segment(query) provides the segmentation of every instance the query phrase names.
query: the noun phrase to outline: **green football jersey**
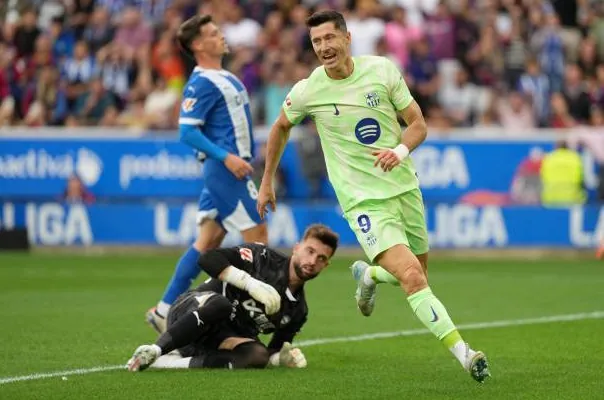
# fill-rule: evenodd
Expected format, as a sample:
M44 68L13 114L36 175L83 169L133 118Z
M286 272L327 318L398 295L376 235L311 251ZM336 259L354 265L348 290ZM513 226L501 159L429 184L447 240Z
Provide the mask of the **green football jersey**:
M397 167L386 173L379 166L374 167L375 157L371 152L378 149L393 148L401 143L402 129L397 120L397 111L406 108L414 100L399 70L388 58L374 56L353 57L354 69L350 77L340 80L330 79L322 66L315 69L308 78L300 81L293 87L283 104L284 113L292 124L298 124L308 115L314 120L320 137L330 181L334 188L342 209L346 211L362 201L389 198L419 187L412 160L408 157Z

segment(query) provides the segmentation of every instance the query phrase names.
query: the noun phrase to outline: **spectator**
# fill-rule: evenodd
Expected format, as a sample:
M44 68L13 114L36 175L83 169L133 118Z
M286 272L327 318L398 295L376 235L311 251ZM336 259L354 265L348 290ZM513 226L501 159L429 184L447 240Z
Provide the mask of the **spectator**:
M564 82L564 87L562 92L568 105L570 116L579 123L588 123L590 119L591 107L591 99L587 92L587 88L583 81L582 73L579 67L575 64L570 64L566 66Z
M85 41L80 41L75 44L73 56L68 58L63 62L62 75L66 90L66 94L68 106L71 110L73 106L76 98L86 91L88 83L92 80L96 67L94 58L90 55L88 45Z
M155 78L153 91L147 96L144 102L144 111L146 126L152 129L167 129L175 125L178 115L178 109L180 93L169 87L165 79L161 76L156 76Z
M551 116L550 125L553 128L557 128L566 129L571 128L577 125L577 123L574 118L570 114L568 109L568 105L564 96L561 93L557 92L551 95L551 106L552 112Z
M117 115L117 108L114 96L103 87L103 82L100 78L96 78L91 81L89 90L78 97L74 108L73 117L68 118L67 124L71 126L89 125L114 125Z
M407 21L407 17L406 10L401 7L395 7L392 16L392 20L385 25L384 36L388 51L396 57L398 66L399 65L406 68L409 62L409 55L411 43L420 39L422 35L421 29L417 26L410 25Z
M558 91L562 88L564 69L564 48L561 33L560 22L557 15L551 13L546 16L546 22L534 35L531 40L531 47L534 52L539 55L540 62L543 73L548 77L550 88L554 91Z
M68 178L66 187L62 197L63 202L71 204L85 204L89 205L95 202L95 197L85 186L81 180L77 175L73 175Z
M177 92L181 92L184 85L184 66L175 43L175 38L172 32L167 31L163 33L153 48L151 64L153 68L161 77L168 87Z
M425 32L430 42L433 54L437 60L453 59L455 56L455 40L454 36L455 22L448 5L445 1L441 1L438 6L435 14L429 16L424 25L425 27Z
M223 33L228 44L234 48L243 47L255 47L262 28L258 22L252 19L245 17L241 6L234 4L228 8L227 20L223 25Z
M358 0L356 3L356 8L347 19L347 27L354 39L351 44L351 52L353 56L368 55L376 54L376 45L379 39L384 35L385 29L385 24L383 20L375 17L377 7L376 0Z
M29 58L34 52L34 47L37 39L41 32L37 25L37 14L35 10L31 8L27 8L21 13L21 17L14 33L13 42L17 52L17 56L20 58Z
M526 67L526 71L521 77L519 83L519 91L530 98L538 125L542 127L547 126L549 120L550 110L550 86L548 78L543 74L541 72L539 64L536 59L529 59Z
M83 33L83 38L89 45L91 52L94 54L102 48L110 43L113 39L115 32L114 26L110 24L110 15L106 8L96 8L93 13L90 19L90 22L85 29Z
M604 60L604 2L583 0L304 0L196 1L188 0L31 0L20 2L0 2L0 46L9 61L0 60L0 123L58 124L78 122L81 118L75 111L76 101L89 92L92 77L100 77L106 90L113 98L112 104L120 118L102 118L98 121L147 127L144 112L146 98L153 93L153 103L162 104L172 90L179 95L184 81L194 65L175 45L174 36L181 22L194 13L210 13L223 28L232 52L225 60L225 67L239 76L250 93L253 116L257 124L272 119L283 95L292 82L306 77L318 64L310 43L305 21L311 11L332 8L345 11L356 54L377 54L391 57L402 68L411 92L426 114L432 113L431 121L446 130L448 125L481 127L475 133L489 135L488 126L529 126L530 118L513 120L514 106L519 99L515 93L501 102L508 112L501 113L489 100L495 90L518 91L523 94L522 115L531 106L538 127L558 127L579 124L601 125L604 96ZM470 114L460 112L466 93L476 92ZM469 81L460 86L457 71L460 64L469 75ZM61 72L57 85L46 83L51 69ZM177 123L171 118L152 125L175 129ZM560 92L566 100L561 102L552 92ZM550 114L551 103L556 104L556 116Z
M49 33L52 43L52 48L53 58L58 61L62 60L72 55L75 45L76 38L74 32L69 28L64 26L64 18L60 16L52 19L49 29Z
M533 111L529 104L527 104L521 93L514 91L508 94L507 98L499 101L497 107L498 118L502 126L506 129L506 133L515 136L525 131L532 129L536 127L535 118Z
M147 22L143 20L140 11L134 7L130 6L125 8L120 18L120 22L114 38L113 43L118 46L129 50L130 52L134 52L138 50L148 52L152 41L152 28Z
M473 120L476 116L479 109L479 91L475 84L470 82L468 72L461 66L456 75L456 79L454 84L444 88L441 92L439 99L446 113L455 126L470 126Z
M438 66L437 61L431 53L428 40L424 38L416 42L412 45L409 65L407 69L407 80L410 86L413 90L414 97L422 109L427 109L436 99L436 94L439 87L439 83Z

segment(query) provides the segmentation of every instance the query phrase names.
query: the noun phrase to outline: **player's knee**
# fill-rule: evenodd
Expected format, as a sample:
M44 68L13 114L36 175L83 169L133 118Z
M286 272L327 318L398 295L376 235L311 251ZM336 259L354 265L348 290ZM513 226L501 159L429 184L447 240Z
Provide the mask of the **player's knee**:
M268 364L270 355L268 349L262 344L255 342L247 342L237 346L233 351L239 354L239 364L241 368L265 368Z
M415 260L415 261L406 266L402 273L400 281L403 289L409 296L427 287L427 280L421 264L419 261Z
M201 253L206 252L210 250L218 248L220 245L221 241L214 238L210 238L199 236L195 239L195 241L193 245L194 248Z

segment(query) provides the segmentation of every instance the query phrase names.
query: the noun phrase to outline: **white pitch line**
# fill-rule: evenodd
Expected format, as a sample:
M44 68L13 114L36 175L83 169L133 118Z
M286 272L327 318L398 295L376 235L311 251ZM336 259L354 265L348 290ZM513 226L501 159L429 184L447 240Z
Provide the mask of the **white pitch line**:
M595 319L604 319L604 311L594 311L594 312L560 315L532 318L474 323L470 323L457 325L458 329L463 331L529 325ZM305 347L335 343L350 342L406 336L414 336L428 334L431 332L426 329L409 330L358 335L354 336L332 337L328 338L304 340L296 342L296 346ZM111 365L109 366L103 366L45 373L37 373L28 375L0 378L0 385L17 382L75 375L82 375L92 373L125 369L125 365Z
M468 330L477 330L491 328L508 327L524 325L542 324L546 323L572 321L592 319L600 319L604 318L604 311L595 311L595 312L561 315L523 319L511 320L504 320L487 322L460 324L455 326L461 331ZM296 342L296 345L302 347L342 342L350 342L397 337L402 336L414 336L432 333L426 329L416 329L411 330L388 332L384 332L354 336L334 337L319 339L313 339Z

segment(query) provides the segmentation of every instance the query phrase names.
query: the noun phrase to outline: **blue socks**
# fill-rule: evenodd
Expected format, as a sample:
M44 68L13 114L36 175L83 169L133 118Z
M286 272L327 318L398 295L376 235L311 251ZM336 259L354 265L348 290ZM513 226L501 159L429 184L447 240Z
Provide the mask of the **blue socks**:
M189 289L192 282L197 278L201 271L201 270L197 263L200 253L191 245L181 257L177 265L174 273L163 295L160 305L167 305L169 307L176 299L180 295ZM157 311L163 316L165 317L167 313L167 310L160 310L159 308L166 308L164 307L158 307Z

